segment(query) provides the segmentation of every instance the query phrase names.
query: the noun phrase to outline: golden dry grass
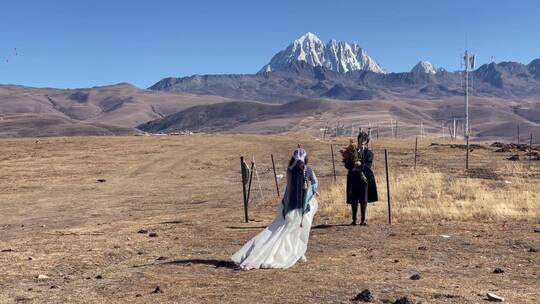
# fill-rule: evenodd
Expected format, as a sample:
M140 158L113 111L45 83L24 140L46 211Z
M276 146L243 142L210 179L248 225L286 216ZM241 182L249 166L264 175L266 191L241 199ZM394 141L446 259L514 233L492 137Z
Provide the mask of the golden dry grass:
M503 220L540 220L540 187L538 182L531 182L523 168L512 165L510 171L514 168L514 173L502 180L488 180L476 178L465 178L442 172L434 172L428 168L406 169L390 175L390 185L392 212L395 217L402 221L422 219L430 221L442 219L447 220L490 220L494 219ZM338 182L330 184L322 193L321 199L320 215L324 218L348 218L350 214L349 206L344 204L345 178ZM371 217L387 217L387 192L385 176L378 174L377 180L380 199L378 203L370 205L369 212Z

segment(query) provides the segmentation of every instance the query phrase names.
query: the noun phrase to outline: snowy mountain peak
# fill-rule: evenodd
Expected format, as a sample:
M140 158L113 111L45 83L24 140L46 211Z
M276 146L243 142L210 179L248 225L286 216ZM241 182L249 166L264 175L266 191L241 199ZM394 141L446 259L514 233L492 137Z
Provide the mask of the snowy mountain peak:
M411 71L411 73L418 74L429 74L433 75L437 73L437 69L428 61L420 61L419 63L415 65Z
M296 40L297 41L302 41L306 40L315 41L321 42L321 40L314 34L310 32L308 32Z
M285 49L276 54L267 65L265 65L258 73L280 70L287 70L294 61L303 61L312 66L323 66L331 70L342 73L359 70L370 71L377 73L385 73L384 69L374 60L359 46L355 43L339 42L333 39L325 45L315 34L309 32L297 39Z

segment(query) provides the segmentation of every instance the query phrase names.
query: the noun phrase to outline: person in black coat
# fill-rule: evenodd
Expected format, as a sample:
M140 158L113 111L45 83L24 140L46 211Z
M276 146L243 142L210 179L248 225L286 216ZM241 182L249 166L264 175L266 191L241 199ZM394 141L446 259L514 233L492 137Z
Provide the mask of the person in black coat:
M361 221L360 225L364 226L367 225L366 220L366 211L368 203L374 202L378 200L377 188L374 174L371 168L373 163L374 155L372 151L368 149L369 139L369 135L366 133L361 131L358 136L358 160L354 163L351 161L346 161L344 165L348 169L347 180L347 204L351 204L352 214L352 225L357 225L357 219L358 205L360 205L361 211Z

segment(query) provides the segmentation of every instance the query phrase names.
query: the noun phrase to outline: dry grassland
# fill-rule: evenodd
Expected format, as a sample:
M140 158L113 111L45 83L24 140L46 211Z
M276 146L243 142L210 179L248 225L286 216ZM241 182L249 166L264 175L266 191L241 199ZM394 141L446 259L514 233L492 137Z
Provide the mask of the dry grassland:
M209 135L154 137L85 137L0 140L0 303L348 303L361 289L368 288L376 295L376 303L391 303L402 295L423 303L484 303L486 291L506 297L508 303L537 303L539 298L540 266L540 234L533 231L539 224L540 163L535 162L529 171L526 161L512 162L505 159L512 153L495 153L493 148L475 149L471 154L471 172L464 173L463 149L439 145L431 146L432 140L421 140L417 170L413 169L413 140L374 139L375 167L381 201L368 207L369 227L351 227L344 201L343 185L346 172L339 162L337 151L348 139L322 141L308 136L292 134L288 136ZM271 221L278 203L269 155L274 154L278 173L284 173L289 155L298 142L310 152L310 165L314 167L321 183L320 211L316 217L306 261L286 270L237 271L228 261L230 255ZM242 199L239 172L239 155L257 159L262 196L254 180L249 224L243 224ZM387 225L383 154L385 148L389 150L391 190L393 203L393 225ZM338 179L334 184L330 150L330 143L335 144ZM421 280L409 280L410 275L419 272ZM497 266L505 270L501 275L492 273ZM39 274L46 275L48 279L36 279ZM153 293L158 285L161 292Z

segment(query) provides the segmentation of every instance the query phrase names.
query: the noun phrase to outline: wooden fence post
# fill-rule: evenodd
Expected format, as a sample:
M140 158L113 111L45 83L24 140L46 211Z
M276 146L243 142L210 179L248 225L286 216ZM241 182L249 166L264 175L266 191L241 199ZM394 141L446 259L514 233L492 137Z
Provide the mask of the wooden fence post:
M517 125L517 143L519 146L520 142L520 127L518 123Z
M248 170L247 165L244 161L244 159L242 155L240 158L242 181L243 199L244 215L246 224L248 221L248 215L247 211L248 205L248 199L246 191L246 185L248 181L248 175L251 176L251 175Z
M468 134L464 135L466 136L466 170L470 169L469 168L469 136Z
M418 137L416 137L415 140L414 158L414 168L416 171L417 162L417 158L418 142Z
M279 187L277 178L275 166L273 154L271 154L271 158L273 170L273 172L275 180L276 189L278 198L280 197Z
M247 198L244 210L245 220L246 224L248 221L248 209L250 196L252 180L255 163L252 160L251 165L249 181L247 196Z
M385 151L385 164L386 180L387 192L388 212L388 222L390 226L392 222L391 209L391 197L389 179L388 159L388 153L386 148Z
M334 183L337 179L336 176L335 161L333 148L333 144L331 144L331 151L332 159L333 169Z
M528 167L530 170L531 166L531 162L533 150L532 149L533 136L531 132L530 134L529 150Z

